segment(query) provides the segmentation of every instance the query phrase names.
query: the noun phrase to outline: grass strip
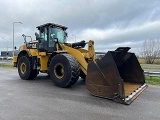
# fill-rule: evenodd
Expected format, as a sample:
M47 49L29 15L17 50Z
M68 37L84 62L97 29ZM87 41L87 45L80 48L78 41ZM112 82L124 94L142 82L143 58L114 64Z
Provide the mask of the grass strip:
M160 65L148 64L141 64L142 69L160 69Z
M9 68L14 68L13 65L9 64L0 63L0 67Z
M147 84L156 85L160 85L160 77L153 77L145 76L146 82Z

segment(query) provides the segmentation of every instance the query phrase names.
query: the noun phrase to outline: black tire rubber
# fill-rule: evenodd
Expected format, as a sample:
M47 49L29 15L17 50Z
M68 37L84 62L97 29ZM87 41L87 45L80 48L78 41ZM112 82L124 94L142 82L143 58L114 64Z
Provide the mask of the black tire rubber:
M86 79L86 75L81 71L80 73L80 77L84 80Z
M63 88L70 87L76 83L79 77L79 74L80 74L80 67L79 67L79 64L77 61L74 57L68 54L58 54L56 55L52 59L49 67L50 77L56 86L58 86ZM57 67L56 66L61 65L63 69L63 72L64 74L62 74L61 78L55 74L56 74L59 72L54 72L57 71ZM61 73L59 73L61 75Z
M34 70L32 66L30 58L25 56L22 56L18 61L18 72L21 79L26 80L31 80L37 77L37 70ZM26 67L26 69L24 73L22 73L21 68L22 70L21 66L23 63Z

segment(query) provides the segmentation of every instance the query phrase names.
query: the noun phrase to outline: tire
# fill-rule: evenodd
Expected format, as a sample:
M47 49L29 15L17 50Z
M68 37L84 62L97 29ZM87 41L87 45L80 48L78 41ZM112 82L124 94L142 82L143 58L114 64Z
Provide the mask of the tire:
M18 72L21 79L25 80L29 80L33 79L37 77L37 70L34 70L32 67L32 65L29 57L24 56L22 57L18 60Z
M86 75L81 71L80 73L80 77L84 80L86 79Z
M80 71L79 63L77 61L74 57L68 54L59 54L55 55L52 59L49 67L50 77L56 86L62 87L63 88L70 87L76 83L79 77Z

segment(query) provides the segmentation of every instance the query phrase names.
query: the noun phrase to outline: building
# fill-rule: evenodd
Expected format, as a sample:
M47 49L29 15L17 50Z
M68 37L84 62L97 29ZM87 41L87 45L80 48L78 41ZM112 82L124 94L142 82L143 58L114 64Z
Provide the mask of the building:
M13 55L13 51L1 51L1 56L4 57L9 56L7 57L12 57Z

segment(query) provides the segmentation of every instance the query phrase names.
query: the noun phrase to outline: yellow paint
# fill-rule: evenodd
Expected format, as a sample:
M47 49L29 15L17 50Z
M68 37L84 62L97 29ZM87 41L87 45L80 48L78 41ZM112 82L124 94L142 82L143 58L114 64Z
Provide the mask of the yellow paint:
M48 70L47 63L48 63L49 55L47 56L46 52L39 52L37 58L40 58L40 71L44 71Z
M90 40L88 44L88 52L90 59L90 61L94 61L96 58L96 56L94 48L94 41Z
M46 56L46 52L39 52L39 56Z
M48 70L47 64L48 60L48 56L40 56L40 63L41 67L40 65L40 70L43 71Z
M31 56L37 56L38 50L36 49L28 49L29 52Z
M29 49L29 51L32 57L33 56L37 56L37 58L40 58L40 69L41 71L45 71L48 70L47 64L48 60L49 57L47 56L46 52L38 52L38 50L36 49Z
M59 80L63 78L65 74L65 72L63 64L59 63L57 63L54 67L54 73L57 78L59 78Z
M13 63L15 63L17 62L17 56L13 56L13 61L12 59Z
M26 67L27 67L25 63L21 63L20 68L22 74L25 74L26 72Z
M69 54L76 58L78 62L80 65L81 70L87 75L87 71L88 63L89 63L95 60L96 58L95 52L94 49L94 41L90 40L88 43L88 50L87 50L80 48L76 49L71 47L72 46L66 46L68 45L61 44L61 46L63 49L64 52L66 50L68 54ZM47 71L48 69L47 63L48 63L49 58L50 54L48 54L45 52L39 52L34 46L34 50L33 48L29 49L27 49L26 45L25 44L21 46L20 47L20 51L23 50L29 50L28 51L31 56L38 56L36 57L40 59L40 71ZM17 63L17 56L14 56L13 58L13 62ZM56 49L62 51L59 48L58 44L56 44Z
M26 44L24 44L20 46L20 51L25 50L27 49Z

